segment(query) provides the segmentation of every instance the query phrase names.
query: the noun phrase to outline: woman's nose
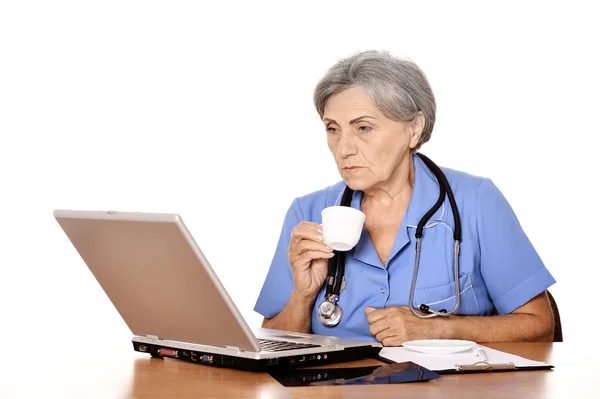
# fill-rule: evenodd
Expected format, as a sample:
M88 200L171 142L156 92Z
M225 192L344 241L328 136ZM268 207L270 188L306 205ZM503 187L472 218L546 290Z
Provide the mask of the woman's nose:
M339 152L342 157L346 157L357 154L357 147L355 141L355 137L351 134L346 133L342 133L340 139L339 148Z

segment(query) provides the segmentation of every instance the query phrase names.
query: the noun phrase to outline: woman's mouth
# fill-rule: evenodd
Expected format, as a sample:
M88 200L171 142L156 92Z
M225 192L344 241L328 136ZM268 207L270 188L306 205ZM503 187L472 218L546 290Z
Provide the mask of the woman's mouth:
M342 170L350 172L355 172L359 170L363 169L363 167L357 166L347 166L349 167L344 167Z

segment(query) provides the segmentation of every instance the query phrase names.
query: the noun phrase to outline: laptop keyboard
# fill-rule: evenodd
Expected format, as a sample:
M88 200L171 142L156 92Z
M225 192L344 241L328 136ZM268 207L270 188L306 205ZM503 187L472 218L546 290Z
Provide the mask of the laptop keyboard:
M319 345L307 344L291 342L281 341L277 341L257 338L258 341L263 351L272 352L285 351L287 350L302 349L319 347Z

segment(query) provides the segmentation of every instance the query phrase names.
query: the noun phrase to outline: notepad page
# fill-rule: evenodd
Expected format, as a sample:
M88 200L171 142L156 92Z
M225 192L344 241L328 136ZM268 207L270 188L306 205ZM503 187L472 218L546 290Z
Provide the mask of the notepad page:
M456 369L456 365L467 365L486 360L478 355L475 350L471 350L450 354L426 354L414 351L401 347L385 347L380 351L379 356L398 363L407 361L411 361L433 371L447 370ZM526 367L549 366L545 363L524 358L483 346L481 346L489 364L500 364L513 363L518 367Z

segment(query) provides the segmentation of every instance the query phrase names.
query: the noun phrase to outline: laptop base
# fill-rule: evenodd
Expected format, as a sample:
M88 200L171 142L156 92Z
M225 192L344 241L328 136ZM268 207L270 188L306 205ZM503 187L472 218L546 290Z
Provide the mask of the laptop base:
M381 348L368 345L364 346L349 347L342 350L329 351L324 348L323 352L299 355L284 356L262 359L252 359L207 352L200 352L177 348L146 343L133 342L134 351L145 353L157 358L172 358L199 364L230 368L256 372L268 371L275 368L293 368L313 366L372 358L376 358Z

